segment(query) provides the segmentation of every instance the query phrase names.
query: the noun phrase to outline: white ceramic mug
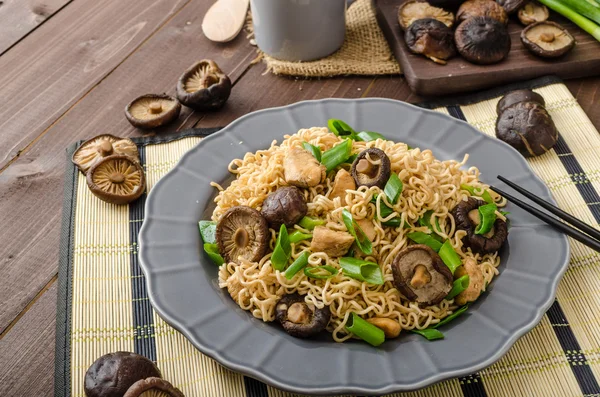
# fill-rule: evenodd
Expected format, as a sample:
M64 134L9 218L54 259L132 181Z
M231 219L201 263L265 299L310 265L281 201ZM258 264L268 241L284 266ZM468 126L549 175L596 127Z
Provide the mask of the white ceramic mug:
M331 54L342 46L345 34L345 22L346 0L251 0L251 6L255 37L258 47L267 54L278 59L292 61L308 61L322 58Z

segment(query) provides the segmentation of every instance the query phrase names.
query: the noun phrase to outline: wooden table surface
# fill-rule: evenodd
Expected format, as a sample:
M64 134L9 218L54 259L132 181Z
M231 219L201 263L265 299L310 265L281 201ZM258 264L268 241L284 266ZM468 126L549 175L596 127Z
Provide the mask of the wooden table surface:
M206 0L2 0L0 4L0 194L0 396L45 396L53 394L54 349L59 241L65 162L65 148L74 141L105 133L129 137L142 135L125 120L123 109L132 98L145 93L174 93L177 79L184 69L201 58L213 58L231 77L234 87L227 105L217 113L194 113L184 109L178 122L157 133L168 134L184 128L222 126L251 111L311 99L334 97L385 97L416 103L425 99L413 95L402 77L352 77L310 80L285 78L266 74L263 63L255 64L256 48L250 45L243 34L230 43L219 45L209 42L201 32L201 20L212 1ZM567 81L568 86L596 127L600 130L600 77Z

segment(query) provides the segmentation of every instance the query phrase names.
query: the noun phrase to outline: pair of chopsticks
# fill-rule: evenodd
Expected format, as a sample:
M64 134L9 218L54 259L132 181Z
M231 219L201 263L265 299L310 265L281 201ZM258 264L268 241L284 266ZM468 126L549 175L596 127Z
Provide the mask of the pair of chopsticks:
M491 189L507 199L507 200L523 209L548 224L554 228L593 249L600 252L600 231L585 223L553 205L535 195L534 194L499 175L498 179L540 206L561 219L576 227L575 228L560 221L556 218L495 187L490 186Z

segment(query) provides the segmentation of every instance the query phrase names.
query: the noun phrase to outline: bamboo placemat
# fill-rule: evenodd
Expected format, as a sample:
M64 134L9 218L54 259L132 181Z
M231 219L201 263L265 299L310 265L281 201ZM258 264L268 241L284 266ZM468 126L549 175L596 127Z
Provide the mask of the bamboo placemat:
M84 396L83 381L86 369L99 355L118 350L134 351L156 361L164 376L189 397L237 396L242 397L287 397L291 395L244 376L229 371L195 349L186 339L157 316L149 302L144 278L137 261L137 236L143 220L145 197L128 206L114 206L100 201L89 192L83 175L68 161L66 180L60 265L56 352L56 396ZM569 268L559 286L556 300L537 327L520 339L502 359L485 370L459 379L452 379L413 393L393 395L422 396L600 396L600 254L571 240L572 255ZM423 106L465 120L486 134L494 135L496 102L505 91L529 86L542 94L560 133L558 144L545 155L529 160L534 170L548 185L560 207L591 224L599 225L600 221L600 135L566 87L557 78L543 78L497 90ZM136 139L150 188L176 164L182 155L215 129L187 130L176 137ZM68 149L69 159L78 144Z

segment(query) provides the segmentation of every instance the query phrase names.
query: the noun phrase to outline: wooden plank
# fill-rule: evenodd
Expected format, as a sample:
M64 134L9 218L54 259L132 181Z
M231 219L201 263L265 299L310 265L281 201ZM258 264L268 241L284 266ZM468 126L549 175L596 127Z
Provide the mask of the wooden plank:
M43 132L80 98L100 81L153 33L183 7L190 0L152 0L132 2L117 0L98 1L94 0L81 0L72 3L0 58L0 98L4 99L0 112L0 130L3 136L0 142L0 169ZM159 51L168 51L168 46ZM191 14L189 18L200 17Z
M596 129L600 131L600 106L598 105L600 101L600 77L593 77L595 78L590 78L571 80L565 82L566 85L577 100L596 128Z
M38 27L63 7L73 0L35 0L31 1L15 0L2 0L0 3L0 55L32 31Z
M129 125L123 114L124 106L136 96L149 92L174 94L176 82L182 71L201 57L213 58L235 81L255 56L255 50L242 35L227 45L215 45L202 37L201 20L210 3L203 0L193 0L163 28L82 99L11 165L0 176L0 232L0 275L0 331L1 333L56 272L57 265L65 160L64 149L73 142L107 132L121 136L139 136L140 132ZM252 94L234 89L230 100L233 104L252 100ZM167 128L172 131L197 115L186 111L180 116L179 123ZM232 107L230 102L222 112L228 112Z
M55 282L49 289L11 330L0 341L0 396L49 396L53 394L54 374L54 364L57 283Z

